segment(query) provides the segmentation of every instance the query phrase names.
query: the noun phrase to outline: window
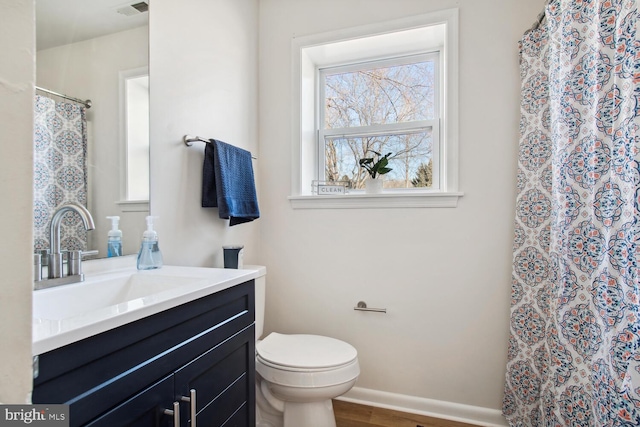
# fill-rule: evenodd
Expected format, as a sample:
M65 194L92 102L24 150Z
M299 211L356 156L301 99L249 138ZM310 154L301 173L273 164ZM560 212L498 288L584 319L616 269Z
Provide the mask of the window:
M293 194L290 199L294 208L338 207L455 206L461 193L457 193L457 10L448 10L397 21L295 39L293 45L294 78L298 81L294 95L294 142L294 161ZM385 192L380 195L364 195L362 191L366 173L358 164L359 159L372 156L373 152L392 153L389 165L393 170L385 176ZM312 180L331 181L349 181L352 189L347 196L312 196L311 185Z
M374 152L383 153L392 153L389 163L391 170L385 177L384 188L424 188L437 189L439 185L438 173L433 174L434 158L438 159L439 143L439 52L426 55L410 56L338 67L319 69L319 98L320 114L318 136L319 180L338 181L348 181L352 189L362 189L367 174L358 164L359 159L372 156Z
M149 208L149 79L148 66L136 69L119 71L120 99L120 114L121 186L121 199L118 203L123 212L148 212Z
M125 80L126 100L126 121L127 171L126 200L149 200L149 82L148 74L143 76L129 78Z

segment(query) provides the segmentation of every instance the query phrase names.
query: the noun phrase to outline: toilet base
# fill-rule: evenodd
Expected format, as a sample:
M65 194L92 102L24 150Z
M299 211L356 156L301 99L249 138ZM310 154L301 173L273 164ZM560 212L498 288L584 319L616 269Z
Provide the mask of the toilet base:
M309 427L336 427L335 417L331 400L302 403L291 402L287 402L284 414L284 423L283 427L298 427L302 426Z
M283 417L283 413L272 407L261 392L259 379L256 384L256 427L283 427L284 423Z
M268 384L262 382L259 373L256 377L256 427L336 427L335 416L331 399L323 399L310 401L307 399L301 399L304 401L283 401L273 396L269 390L264 390ZM352 386L354 381L342 386L349 390ZM273 402L279 409L273 406L268 400L276 398L277 402ZM306 391L314 394L319 391L309 389L301 391ZM268 399L265 395L265 393L271 395ZM335 393L336 396L343 393ZM346 390L339 390L345 393Z
M287 402L284 414L280 414L267 410L263 407L258 406L256 417L257 420L256 427L336 427L335 416L331 400L308 403L303 403Z

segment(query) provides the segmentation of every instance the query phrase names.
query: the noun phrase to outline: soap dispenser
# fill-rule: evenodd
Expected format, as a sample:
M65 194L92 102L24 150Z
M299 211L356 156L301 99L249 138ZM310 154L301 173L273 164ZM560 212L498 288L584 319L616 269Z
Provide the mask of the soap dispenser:
M162 267L163 262L158 243L158 237L156 232L153 228L153 220L157 217L149 216L146 217L147 229L143 234L141 246L137 259L137 270L145 270L156 269Z
M111 220L112 224L112 228L108 233L108 238L107 257L115 257L122 256L122 231L118 229L118 227L120 216L107 216L106 218Z

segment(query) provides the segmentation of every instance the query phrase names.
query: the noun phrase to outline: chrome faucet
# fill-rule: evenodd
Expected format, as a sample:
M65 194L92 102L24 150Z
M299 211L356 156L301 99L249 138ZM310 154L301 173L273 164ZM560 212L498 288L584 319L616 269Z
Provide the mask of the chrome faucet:
M61 248L60 230L63 216L70 212L76 212L81 218L84 226L86 230L92 230L96 228L92 217L89 211L81 205L76 203L68 203L57 209L53 214L50 226L50 250L48 264L48 279L36 281L35 285L37 289L82 281L83 277L80 266L81 255L80 251L75 251L68 256L68 273L67 277L63 277L63 257ZM72 260L74 264L72 267Z
M89 211L81 205L76 203L68 203L57 209L53 214L50 226L50 249L49 278L58 278L62 277L63 267L60 238L60 231L62 219L67 212L76 212L81 218L84 226L86 230L92 230L96 228L92 217Z

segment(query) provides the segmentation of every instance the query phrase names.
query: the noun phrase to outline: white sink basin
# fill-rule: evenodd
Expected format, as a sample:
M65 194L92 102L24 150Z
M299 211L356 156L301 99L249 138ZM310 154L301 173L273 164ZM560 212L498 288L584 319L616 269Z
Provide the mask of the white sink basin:
M90 269L84 282L33 291L33 354L37 355L143 318L245 282L259 276L258 271L252 270L166 266L156 270L140 271L135 269L135 257L128 268L112 269L109 259L92 261L96 263ZM95 265L107 265L106 269L96 269ZM128 261L124 259L116 261L122 263Z
M138 299L151 298L160 293L186 285L200 282L206 279L185 277L147 274L138 272L132 274L108 275L80 283L36 291L33 298L33 317L37 319L62 319L69 318L87 313L92 313L97 310L125 303L133 302ZM122 312L129 307L122 307ZM135 305L142 306L142 300L140 303Z

